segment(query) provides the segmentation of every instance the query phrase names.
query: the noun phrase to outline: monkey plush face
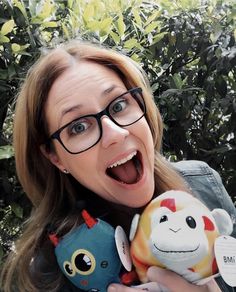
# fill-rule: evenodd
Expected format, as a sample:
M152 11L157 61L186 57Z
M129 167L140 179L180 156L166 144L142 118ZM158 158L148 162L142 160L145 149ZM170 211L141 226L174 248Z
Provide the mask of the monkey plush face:
M227 212L222 209L215 209L211 211L200 201L188 193L181 191L168 191L151 201L141 215L136 215L133 220L130 233L131 247L131 256L135 267L141 281L147 282L146 273L148 267L155 265L172 270L180 274L190 281L195 281L217 273L217 268L214 253L214 243L216 238L221 234L228 235L232 232L233 226L232 221Z
M192 206L190 206L178 211L174 212L166 207L159 207L151 216L151 231L149 243L150 248L153 255L168 268L173 268L178 267L181 263L181 267L186 269L200 262L209 252L209 243L206 231L209 227L213 232L215 228L212 218L202 215L201 212Z

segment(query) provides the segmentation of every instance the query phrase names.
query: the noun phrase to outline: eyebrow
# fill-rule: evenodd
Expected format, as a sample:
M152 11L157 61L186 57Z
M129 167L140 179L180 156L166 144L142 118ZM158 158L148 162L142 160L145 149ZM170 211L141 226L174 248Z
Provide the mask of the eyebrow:
M84 106L81 105L77 105L70 107L63 110L61 114L60 121L67 113L75 111L81 108L82 107ZM101 96L106 95L107 95L112 92L116 87L117 89L117 86L115 85L111 85L110 87L104 90L101 94Z

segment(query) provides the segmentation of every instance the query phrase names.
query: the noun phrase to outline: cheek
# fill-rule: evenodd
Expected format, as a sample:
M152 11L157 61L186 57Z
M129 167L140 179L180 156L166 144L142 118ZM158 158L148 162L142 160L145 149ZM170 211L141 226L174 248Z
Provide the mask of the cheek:
M154 159L154 145L153 138L151 132L151 131L148 124L146 120L144 120L143 123L138 130L137 134L138 133L140 139L140 141L141 139L148 153L149 158L152 160Z
M89 150L88 152L84 152L84 154L74 155L71 156L67 161L68 167L70 170L71 175L83 185L87 187L94 184L95 177L97 172L96 171L97 167L96 163L98 160L96 153L91 154Z

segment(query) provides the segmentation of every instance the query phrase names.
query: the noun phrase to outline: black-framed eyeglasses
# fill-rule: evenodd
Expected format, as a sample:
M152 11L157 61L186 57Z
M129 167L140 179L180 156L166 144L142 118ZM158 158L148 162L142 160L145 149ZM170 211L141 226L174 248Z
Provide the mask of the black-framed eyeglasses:
M117 97L109 103L105 109L100 112L96 114L92 114L83 116L76 119L70 122L63 126L55 132L49 137L49 140L53 139L57 139L64 148L67 151L72 154L78 154L85 151L89 149L95 145L99 142L102 136L102 128L101 117L105 115L109 117L115 124L121 127L129 126L135 123L139 120L144 116L146 112L146 108L144 100L142 94L142 89L138 87L130 89L126 92Z

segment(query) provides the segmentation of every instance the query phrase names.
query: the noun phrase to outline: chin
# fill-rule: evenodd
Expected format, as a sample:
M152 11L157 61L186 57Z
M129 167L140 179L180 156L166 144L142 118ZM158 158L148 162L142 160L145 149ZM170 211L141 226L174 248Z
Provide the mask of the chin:
M149 203L152 199L153 195L153 191L150 191L150 190L146 192L141 192L143 193L134 195L136 194L129 195L128 200L127 197L125 198L123 203L122 204L127 206L130 207L135 208L139 208L143 207Z

